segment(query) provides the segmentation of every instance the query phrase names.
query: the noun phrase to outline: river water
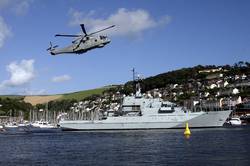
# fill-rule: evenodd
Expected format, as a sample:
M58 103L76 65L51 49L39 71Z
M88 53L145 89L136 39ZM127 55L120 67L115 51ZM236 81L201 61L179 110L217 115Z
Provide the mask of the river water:
M17 134L9 133L0 133L0 165L61 165L69 166L78 165L130 165L191 165L250 165L250 126L243 126L245 127L229 128L201 129L191 129L192 134L189 139L185 138L181 129L177 130L161 130L129 131L86 132L67 132L45 133L21 133Z

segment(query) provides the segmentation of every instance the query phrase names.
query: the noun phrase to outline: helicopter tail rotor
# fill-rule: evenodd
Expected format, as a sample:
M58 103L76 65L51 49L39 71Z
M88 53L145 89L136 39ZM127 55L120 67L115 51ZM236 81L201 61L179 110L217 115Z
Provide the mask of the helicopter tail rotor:
M54 49L58 47L58 45L53 46L51 41L50 44L49 48L47 48L47 51L51 51L56 50Z
M48 49L47 47L47 51L51 50L52 48L52 42L50 42L50 45Z

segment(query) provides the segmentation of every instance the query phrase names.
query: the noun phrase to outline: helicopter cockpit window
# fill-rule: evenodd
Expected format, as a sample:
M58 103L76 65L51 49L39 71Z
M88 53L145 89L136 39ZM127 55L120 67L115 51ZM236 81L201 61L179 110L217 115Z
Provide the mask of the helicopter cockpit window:
M100 39L106 39L106 36L100 36Z

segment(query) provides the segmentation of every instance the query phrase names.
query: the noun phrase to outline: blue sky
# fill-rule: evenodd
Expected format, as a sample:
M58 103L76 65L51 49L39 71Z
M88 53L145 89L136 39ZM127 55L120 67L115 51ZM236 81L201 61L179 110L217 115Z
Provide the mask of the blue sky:
M0 0L0 94L57 94L95 88L113 84L122 84L132 79L131 69L135 67L138 72L145 77L151 76L176 69L198 65L206 65L213 64L217 65L232 64L239 61L250 61L250 1L244 0L188 0L128 0L124 1L108 0L104 1L94 0L90 1L74 0ZM112 39L111 43L103 48L93 50L81 55L70 54L51 56L46 50L50 42L57 44L61 47L71 43L71 38L54 38L55 33L80 33L79 23L84 23L88 32L115 23L116 27L105 32Z

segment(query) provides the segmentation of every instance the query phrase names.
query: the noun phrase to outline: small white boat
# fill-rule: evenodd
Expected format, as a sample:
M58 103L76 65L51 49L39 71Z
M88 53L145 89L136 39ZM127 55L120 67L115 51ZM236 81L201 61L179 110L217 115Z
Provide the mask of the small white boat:
M17 128L18 126L15 122L13 123L8 123L3 126L6 128Z
M24 127L18 126L20 125L15 122L10 122L12 123L8 123L4 125L4 130L9 133L16 133L25 132L26 130L26 128Z
M34 133L44 133L57 132L61 130L56 126L52 124L49 123L49 122L41 120L42 121L35 121L35 122L30 124L28 130L29 132Z
M242 125L242 123L240 119L241 118L234 117L229 120L229 124L233 126L237 126Z
M26 127L30 125L30 122L25 120L26 121L23 121L19 123L18 122L18 127Z
M4 129L3 125L0 124L0 131L4 131Z
M31 124L33 126L31 127L42 128L47 128L45 129L54 128L58 128L52 124L48 123L50 122L44 121L37 121Z

